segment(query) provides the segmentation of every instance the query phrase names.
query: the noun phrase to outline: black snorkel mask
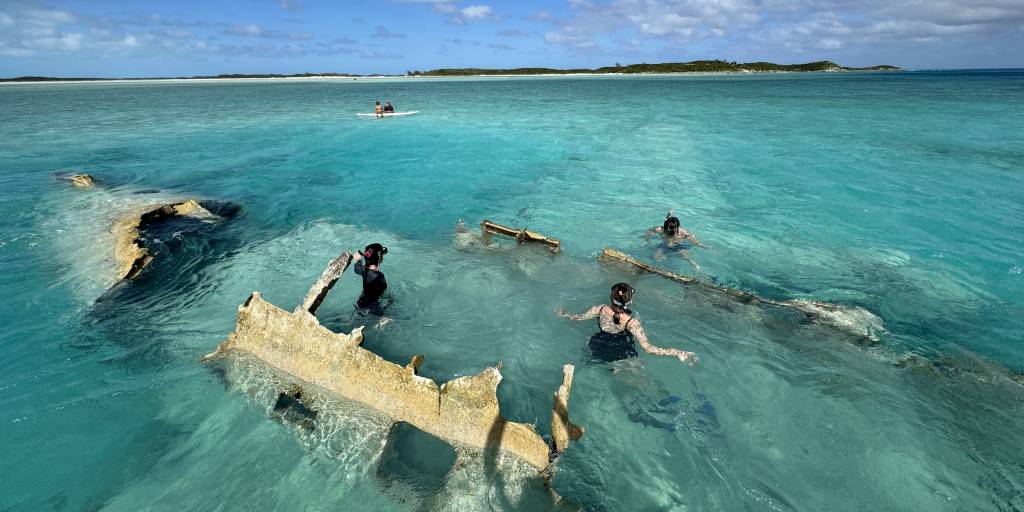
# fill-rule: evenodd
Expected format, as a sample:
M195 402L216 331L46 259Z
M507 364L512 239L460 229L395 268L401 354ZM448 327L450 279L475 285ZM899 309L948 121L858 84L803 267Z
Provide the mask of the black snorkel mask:
M377 261L371 264L378 264L382 262L384 255L388 254L388 248L380 244L374 244L367 246L362 255L368 262L372 259Z
M678 218L673 216L669 216L664 222L662 228L664 234L671 236L678 234L680 227L680 222Z

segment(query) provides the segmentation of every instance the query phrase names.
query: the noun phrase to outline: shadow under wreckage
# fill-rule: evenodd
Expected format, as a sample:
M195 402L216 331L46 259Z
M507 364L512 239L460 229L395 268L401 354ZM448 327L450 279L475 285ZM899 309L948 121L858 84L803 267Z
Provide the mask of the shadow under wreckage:
M544 440L531 425L510 421L501 416L495 390L502 378L499 368L491 367L476 375L458 378L442 384L416 374L424 357L416 355L405 367L391 362L360 346L363 340L362 326L347 334L333 332L320 324L315 313L327 294L351 263L353 255L346 251L332 261L310 289L302 303L290 313L264 300L259 292L255 292L239 307L236 328L216 350L202 359L205 363L240 351L299 381L280 392L279 404L301 399L301 383L362 403L386 415L393 425L404 422L461 450L476 450L488 455L499 453L510 455L528 464L547 478L558 455L583 434L583 429L569 422L568 402L574 371L574 365L563 365L563 381L554 395L551 420L551 444Z

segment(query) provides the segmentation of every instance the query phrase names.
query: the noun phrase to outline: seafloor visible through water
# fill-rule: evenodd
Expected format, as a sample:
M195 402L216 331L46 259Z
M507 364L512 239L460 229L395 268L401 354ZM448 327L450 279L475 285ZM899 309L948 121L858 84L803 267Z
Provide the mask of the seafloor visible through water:
M0 505L3 510L545 510L1024 510L1024 202L1024 71L759 76L7 85L0 88ZM345 276L317 313L325 324L340 332L368 324L365 347L399 364L423 353L421 373L441 382L503 362L502 413L547 434L551 400L565 362L578 365L569 411L588 432L560 458L551 493L528 470L457 464L451 448L408 427L391 432L379 415L344 401L322 404L313 425L274 412L274 392L259 364L205 365L197 362L232 331L238 305L253 291L290 310L333 256L374 241L390 247L384 265L393 300L385 327L352 310L359 283ZM600 264L595 256L609 246L668 269L776 299L811 299L865 308L885 322L877 344L773 308L736 303L706 291ZM585 348L596 322L573 323L553 315L559 305L576 312L604 301L618 280L636 286L634 306L654 344L696 351L701 360L693 369L671 358L646 355L625 365L591 364ZM239 206L237 216L213 222L180 222L148 235L159 258L135 281L114 290L111 222L132 206L189 196ZM509 244L489 249L453 232L458 218L473 226L483 217L561 238L563 254ZM675 255L660 261L642 231L661 222L670 206L708 248L691 250L700 272ZM356 118L379 98L420 115L384 120ZM91 173L100 183L91 190L75 189L54 176L74 171Z

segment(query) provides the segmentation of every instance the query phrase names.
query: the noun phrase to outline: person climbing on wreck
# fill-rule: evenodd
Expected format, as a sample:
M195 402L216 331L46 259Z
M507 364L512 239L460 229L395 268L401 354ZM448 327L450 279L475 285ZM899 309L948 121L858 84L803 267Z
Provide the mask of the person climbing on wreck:
M696 269L702 269L689 255L688 250L694 246L702 248L706 248L695 235L681 227L680 221L674 214L674 209L670 209L662 225L650 228L645 234L645 238L648 239L656 234L660 234L663 239L654 256L657 261L665 258L665 251L676 252Z
M634 338L644 351L651 354L675 357L692 366L699 360L694 353L673 348L662 348L652 345L649 341L639 319L635 317L629 307L634 297L634 290L628 283L617 283L611 289L610 300L611 304L596 305L580 315L569 315L562 307L555 311L561 317L576 321L598 318L599 331L590 338L588 346L595 358L607 362L637 357L638 353L635 346Z
M362 277L362 292L356 303L357 308L367 310L372 314L383 316L383 307L380 300L387 288L387 283L384 275L380 269L384 256L388 253L388 249L379 243L368 244L362 252L354 251L353 257L355 261L354 272Z

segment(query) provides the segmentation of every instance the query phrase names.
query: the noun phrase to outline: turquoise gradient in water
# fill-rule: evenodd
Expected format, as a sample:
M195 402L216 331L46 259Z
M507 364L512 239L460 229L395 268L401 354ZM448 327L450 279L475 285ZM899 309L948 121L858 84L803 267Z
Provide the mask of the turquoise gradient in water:
M0 87L0 301L2 316L0 372L0 510L272 509L463 510L481 509L706 510L1024 510L1024 393L1022 389L1024 313L1024 71L746 76L7 85ZM548 432L549 406L564 363L578 364L569 410L588 433L561 458L552 488L565 500L557 506L539 481L515 467L480 471L473 465L451 468L446 447L407 431L389 436L384 419L351 403L326 404L313 431L273 417L273 389L257 364L210 366L197 362L233 329L237 306L255 289L281 308L292 309L332 256L373 241L391 248L384 267L395 298L391 325L367 329L366 347L402 365L415 353L427 356L421 373L440 382L504 362L499 396L505 416ZM703 273L674 257L657 264L776 299L803 298L863 307L883 319L887 329L876 346L784 312L730 302L712 293L600 265L595 256L608 245L653 262L655 247L640 236L672 207L709 248L691 252ZM115 217L134 206L187 196L237 204L242 212L222 222L159 232L160 259L137 281L104 296L114 280L109 228ZM635 306L654 344L695 350L702 360L694 369L668 358L641 356L642 369L588 364L584 345L597 326L555 318L556 306L578 311L606 300L609 286L624 279L637 287ZM527 247L480 248L453 234L460 217L472 226L482 218L528 227L564 241L560 257ZM344 332L370 321L351 312L359 284L347 275L317 313L326 325ZM422 113L404 119L358 119L379 98ZM53 176L68 171L89 172L102 182L95 190L75 190Z

